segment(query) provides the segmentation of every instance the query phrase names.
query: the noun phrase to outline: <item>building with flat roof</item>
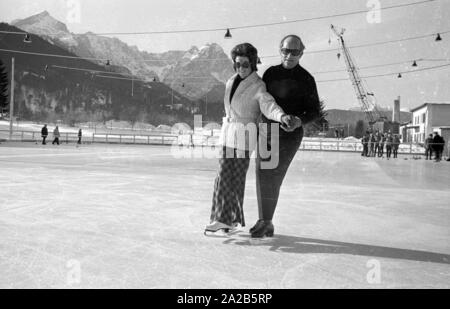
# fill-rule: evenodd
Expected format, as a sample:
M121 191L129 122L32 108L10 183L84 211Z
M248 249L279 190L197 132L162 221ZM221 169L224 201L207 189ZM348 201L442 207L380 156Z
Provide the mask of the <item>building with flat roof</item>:
M447 133L450 126L450 102L443 102L441 103L425 103L415 108L411 109L412 117L412 121L406 128L408 137L410 136L412 142L420 143L424 143L427 136L435 131L439 132L448 143L448 137L446 138Z

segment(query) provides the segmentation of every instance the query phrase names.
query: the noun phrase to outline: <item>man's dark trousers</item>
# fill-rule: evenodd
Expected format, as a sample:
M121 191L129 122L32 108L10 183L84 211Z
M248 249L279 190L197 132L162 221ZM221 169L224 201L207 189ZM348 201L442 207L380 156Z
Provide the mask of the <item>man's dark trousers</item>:
M433 154L432 146L430 145L428 145L426 149L426 158L427 160L429 158L431 161L432 157L432 152Z
M256 175L257 195L259 214L259 219L272 220L277 204L281 186L288 169L301 144L303 136L303 128L301 127L292 132L286 132L280 128L279 131L279 152L274 149L272 150L270 129L267 135L267 141L260 141L266 143L267 143L267 151L272 155L267 158L262 158L259 150L262 148L257 149L256 168ZM278 156L278 164L273 168L266 168L260 164L265 162L270 166L268 162L272 161L274 156Z

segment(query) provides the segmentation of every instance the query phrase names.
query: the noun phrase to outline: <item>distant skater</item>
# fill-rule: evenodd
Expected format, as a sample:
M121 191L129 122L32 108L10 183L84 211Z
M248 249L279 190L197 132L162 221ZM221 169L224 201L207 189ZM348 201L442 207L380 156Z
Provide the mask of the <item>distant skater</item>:
M82 134L82 129L80 128L78 132L78 140L77 144L81 145L79 144L81 144Z
M60 135L58 126L57 125L53 132L54 139L52 143L53 146L56 142L58 146L60 143L59 144L59 139Z
M46 138L48 137L48 133L47 124L45 124L43 128L41 130L41 135L43 139L42 142L43 145L46 145Z

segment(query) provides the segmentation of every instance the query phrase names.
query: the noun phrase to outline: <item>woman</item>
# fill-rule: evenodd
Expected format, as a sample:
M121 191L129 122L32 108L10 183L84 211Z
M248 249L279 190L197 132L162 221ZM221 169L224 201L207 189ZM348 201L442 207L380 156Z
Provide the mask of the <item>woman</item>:
M281 123L289 128L291 122L289 116L278 106L273 98L266 90L265 84L257 74L257 49L248 43L236 45L232 50L231 54L236 74L229 79L226 85L224 101L226 116L223 120L221 139L222 148L218 174L215 180L210 223L204 231L215 232L222 229L226 231L240 224L245 227L243 208L246 174L249 166L250 156L256 145L256 124L261 112L268 118Z

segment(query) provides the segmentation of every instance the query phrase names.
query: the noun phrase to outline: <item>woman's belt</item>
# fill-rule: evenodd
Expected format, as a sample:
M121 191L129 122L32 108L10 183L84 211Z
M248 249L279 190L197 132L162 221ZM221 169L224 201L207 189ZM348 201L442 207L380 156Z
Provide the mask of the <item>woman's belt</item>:
M227 117L223 117L223 123L245 123L254 122L257 120L254 118L237 118Z

